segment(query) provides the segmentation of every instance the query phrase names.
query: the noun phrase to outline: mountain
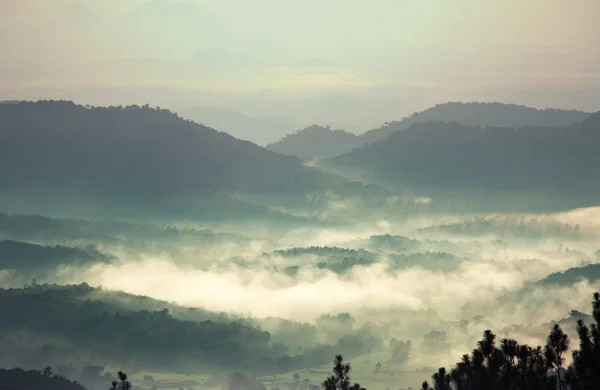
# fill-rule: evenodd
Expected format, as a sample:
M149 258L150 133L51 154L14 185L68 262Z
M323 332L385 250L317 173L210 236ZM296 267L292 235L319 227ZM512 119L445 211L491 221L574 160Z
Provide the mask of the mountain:
M93 247L82 249L74 247L58 246L46 246L11 240L0 240L0 253L4 254L0 260L0 271L5 270L14 270L44 273L48 270L53 270L61 266L69 266L90 265L96 263L103 263L108 262L108 257L99 252Z
M267 149L283 154L292 155L302 158L323 158L334 157L344 153L358 146L358 137L354 134L341 130L332 130L327 127L322 127L317 125L313 125L304 129L288 135L279 141L266 146Z
M457 122L468 126L515 127L519 128L526 126L561 127L584 120L592 114L579 111L571 110L546 109L542 110L513 104L491 103L472 103L451 102L439 104L424 111L416 113L399 121L388 122L376 129L370 130L355 137L347 133L337 133L329 131L317 131L311 128L292 134L267 147L268 149L304 158L323 157L334 157L350 151L357 147L383 140L395 132L404 130L417 123L438 122ZM325 145L330 145L328 150Z
M177 202L194 201L206 195L243 192L254 193L300 193L330 186L331 177L304 165L295 157L281 155L215 130L183 119L168 110L152 109L148 107L85 107L64 101L42 101L0 105L0 194L22 194L52 200L82 199L113 200L117 202L128 200L136 204L147 203L157 207L167 201Z
M600 188L600 155L596 152L600 144L600 114L596 114L583 122L566 127L534 127L512 128L472 127L457 123L445 123L435 122L415 124L403 131L393 133L386 140L373 143L329 160L334 166L365 170L375 178L398 184L424 189L436 189L468 191L477 190L498 193L509 191L537 192L544 191L559 195L575 195L597 199Z
M415 113L400 121L394 121L386 123L382 127L368 131L360 135L360 144L371 143L384 139L394 132L406 129L414 124L435 121L456 122L469 126L513 127L517 128L526 126L563 127L573 123L582 121L592 114L574 110L546 109L542 110L515 104L472 102L468 103L456 102L449 102L435 106L421 112Z
M287 353L270 344L269 333L232 320L225 322L215 322L210 320L188 321L175 318L163 302L137 297L141 307L135 307L136 296L107 292L84 284L71 286L41 285L35 283L22 289L0 289L0 307L7 316L0 319L0 329L7 334L17 334L27 329L28 334L35 335L29 345L11 346L4 341L3 349L16 360L27 348L38 349L33 340L52 342L53 347L47 354L32 357L39 367L54 361L72 361L65 359L71 354L79 357L78 363L92 364L96 361L113 362L118 368L135 364L147 367L173 369L183 372L200 367L233 367L238 363L240 367L260 369L261 365L269 370L276 367L277 358ZM126 354L119 353L123 348L127 350Z
M181 116L194 122L226 132L237 138L250 141L262 146L271 143L301 126L301 124L291 119L283 117L269 117L255 118L230 110L212 107L196 107L178 111Z

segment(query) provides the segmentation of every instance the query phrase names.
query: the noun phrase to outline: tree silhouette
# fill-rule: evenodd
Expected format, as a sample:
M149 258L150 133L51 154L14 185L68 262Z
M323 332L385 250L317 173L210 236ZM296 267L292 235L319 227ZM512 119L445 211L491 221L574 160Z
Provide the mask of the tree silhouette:
M122 371L117 372L117 377L118 381L113 381L112 384L112 389L114 390L118 389L119 390L130 390L132 387L132 385L128 378L127 374Z
M569 344L569 340L566 334L562 330L558 324L555 324L547 339L547 343L544 350L545 356L549 364L555 369L558 379L559 390L562 390L562 382L561 373L564 360L563 354L568 350Z
M345 363L341 354L335 355L333 370L333 374L325 380L322 384L323 390L366 390L357 383L350 385L350 378L349 374L351 369L349 363Z
M433 382L434 386L434 390L450 390L451 376L446 373L446 369L444 368L439 368L438 372L432 375Z
M600 294L596 292L593 296L592 306L594 322L589 328L581 319L577 323L577 330L579 338L579 350L573 351L573 361L564 375L564 353L568 351L570 342L560 325L555 324L550 331L544 349L540 346L534 347L519 344L515 339L504 339L500 341L500 347L496 347L496 335L489 330L484 331L482 338L470 355L463 355L460 362L447 373L445 368L441 368L432 376L433 388L426 382L422 383L421 390L439 389L474 390L600 390Z
M577 330L580 343L579 350L572 352L573 361L567 372L567 381L572 390L600 390L600 294L596 292L593 296L592 307L592 316L595 322L588 328L582 319L577 321Z

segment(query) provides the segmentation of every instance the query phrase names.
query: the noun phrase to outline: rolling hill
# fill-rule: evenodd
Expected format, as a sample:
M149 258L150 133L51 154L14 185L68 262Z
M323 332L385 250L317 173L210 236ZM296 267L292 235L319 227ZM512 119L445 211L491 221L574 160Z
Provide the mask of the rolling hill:
M0 270L8 270L15 269L24 271L44 273L49 269L56 268L60 266L73 265L89 265L102 262L108 262L109 258L92 247L86 249L55 245L57 246L46 246L11 240L0 240L0 253L2 253L0 260Z
M21 360L28 359L28 364L42 367L52 362L75 362L79 365L103 363L111 367L137 367L148 370L165 370L172 373L220 373L237 370L270 375L296 369L326 364L338 350L353 357L367 352L379 341L364 329L346 333L335 343L306 345L301 350L293 351L287 346L273 340L271 333L252 323L260 320L239 318L192 308L182 307L145 297L93 288L86 284L75 285L33 284L20 289L0 289L0 310L7 315L0 318L0 348L6 352L4 365L22 364ZM287 322L287 331L306 330L306 324ZM14 337L27 334L27 343L14 343ZM46 353L35 353L44 348Z
M301 193L330 186L332 177L305 166L296 158L269 151L249 142L239 140L225 133L182 119L170 111L137 106L125 107L86 107L63 101L41 101L0 105L0 191L1 195L21 194L44 197L113 200L117 202L127 200L137 202L192 201L204 196L236 192L281 194L286 193Z
M529 126L552 127L564 127L570 124L582 121L592 114L574 110L548 109L539 109L513 104L474 102L465 103L461 102L449 102L440 104L409 116L400 121L392 121L379 128L368 131L360 135L361 144L377 142L386 138L394 132L407 129L414 124L434 121L457 122L468 126L513 127L517 128Z
M482 103L476 102L470 103L450 102L437 105L421 112L415 113L399 121L388 122L376 129L370 130L357 136L349 133L327 131L313 127L308 128L287 136L266 148L286 154L307 158L319 157L323 158L334 157L350 151L355 148L383 140L395 132L405 130L418 123L437 122L456 122L468 126L513 127L517 128L531 126L554 127L564 127L570 124L582 121L592 114L573 110L546 109L542 110L513 104L491 103Z
M332 130L327 127L322 127L317 125L313 125L304 129L288 135L279 141L265 146L269 150L288 155L293 155L302 158L310 159L315 158L325 158L334 157L344 153L358 146L358 137L354 134L341 130Z
M575 194L596 197L600 186L600 158L597 149L600 144L600 114L595 114L581 123L562 128L542 127L507 128L473 127L455 123L432 122L415 124L403 131L393 133L388 139L371 144L329 160L334 166L365 170L375 178L392 183L411 186L422 189L471 190L482 190L495 193L510 191L535 192L551 191L558 195Z

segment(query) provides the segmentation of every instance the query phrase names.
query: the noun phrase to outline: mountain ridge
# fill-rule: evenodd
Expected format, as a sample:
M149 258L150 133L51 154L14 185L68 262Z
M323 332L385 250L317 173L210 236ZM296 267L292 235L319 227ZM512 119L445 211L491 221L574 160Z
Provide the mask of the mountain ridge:
M384 140L397 131L403 131L415 124L433 121L456 122L469 126L515 127L519 128L529 126L562 127L585 120L592 114L574 110L546 109L538 109L521 105L492 102L488 103L484 102L447 102L429 108L421 112L417 112L398 121L387 122L378 128L367 131L354 137L330 134L325 132L320 133L299 131L291 134L268 146L273 150L300 157L308 156L335 157L359 147L379 141ZM335 152L323 153L320 148L329 144L335 144Z
M599 172L600 161L595 150L600 140L600 126L596 126L598 116L594 115L587 121L565 127L533 127L511 128L473 127L454 122L450 123L440 122L417 123L405 130L396 132L383 141L376 142L327 160L328 164L341 168L346 167L366 170L379 179L403 185L416 186L420 188L471 189L480 189L488 191L552 191L556 193L572 194L581 191L581 195L592 196L600 187Z
M153 109L147 106L113 107L86 107L69 102L39 101L0 105L0 131L3 141L0 145L0 190L5 194L23 191L27 194L44 193L48 197L66 195L84 199L99 198L120 200L127 199L137 202L190 201L206 195L237 192L260 193L302 193L329 186L333 177L306 166L296 157L282 155L265 149L250 142L237 139L230 135L183 119L168 110Z
M358 136L343 130L332 130L328 127L325 127L314 124L310 126L287 135L279 141L267 145L266 148L279 153L310 159L315 158L324 158L333 157L345 152L348 144L358 146ZM319 141L317 145L313 145L313 141L315 137L319 137Z

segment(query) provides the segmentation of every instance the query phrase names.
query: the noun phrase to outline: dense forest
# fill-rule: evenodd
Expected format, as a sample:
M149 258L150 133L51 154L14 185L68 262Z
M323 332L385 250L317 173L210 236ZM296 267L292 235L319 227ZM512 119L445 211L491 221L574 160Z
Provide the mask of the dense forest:
M530 218L505 217L475 218L470 220L433 226L421 229L422 231L429 232L433 231L446 232L459 235L470 236L476 236L495 235L502 238L523 239L540 239L547 236L558 237L565 239L575 239L585 237L586 231L586 227L579 224L574 224L562 223L555 220Z
M0 364L4 365L21 361L45 365L53 361L63 361L67 365L78 355L81 362L91 357L123 366L140 364L153 369L167 369L173 372L193 372L200 367L219 369L234 367L264 374L275 374L326 362L335 351L341 351L350 356L367 353L379 347L380 340L361 329L342 334L331 344L319 344L307 345L302 350L290 351L288 346L271 340L271 334L246 321L208 313L179 310L173 315L167 307L160 310L140 309L140 300L129 300L132 304L124 304L127 300L110 294L104 299L101 291L85 284L69 286L40 285L35 283L22 289L0 289L0 311L4 314L0 319L2 349L11 352L8 356L0 357ZM39 345L17 344L13 335L19 334L25 328L38 339L47 340L43 349ZM128 354L119 354L124 348ZM94 351L91 355L86 351Z
M294 275L303 267L312 267L330 270L338 274L344 274L360 266L366 266L378 263L386 264L388 272L392 273L400 269L404 269L413 266L421 266L425 268L448 271L456 267L462 262L461 258L451 253L441 251L437 252L429 251L417 251L405 254L389 253L378 250L373 252L363 249L353 249L334 247L304 247L300 248L291 248L283 250L277 250L270 253L263 253L264 258L281 258L288 259L288 265L280 270L275 266L273 270L283 272L290 275ZM291 264L295 260L300 260L300 264ZM317 262L312 261L319 258Z
M559 324L555 324L549 332L545 345L533 347L508 338L497 341L495 334L490 330L484 331L483 336L472 353L463 355L461 361L449 370L443 367L431 376L431 386L427 380L422 383L421 390L554 390L558 389L581 390L589 390L600 389L600 294L595 292L592 303L592 313L593 323L588 326L583 320L578 320L577 327L579 349L570 349L571 341ZM0 388L4 390L47 389L66 389L81 390L85 389L77 382L72 382L54 372L50 366L41 371L25 371L20 369L0 370ZM327 390L365 390L360 384L351 382L351 364L344 361L342 354L336 354L331 375L322 382L322 389ZM258 390L267 389L259 381L240 372L230 374L225 385L226 390ZM112 389L127 389L133 387L127 375L120 371L112 382ZM571 363L567 365L568 351L571 351ZM397 342L401 347L405 344ZM110 378L109 374L102 378ZM95 374L101 374L102 369Z
M374 143L329 160L334 166L365 170L371 173L373 178L440 195L441 191L459 192L466 197L470 191L482 191L498 194L518 193L547 194L551 192L553 196L575 197L588 203L595 199L599 189L596 178L600 175L597 146L600 141L600 114L596 114L582 122L568 127L547 128L539 127L511 128L471 127L458 123L433 122L416 124L403 131L393 133L387 140Z
M309 127L295 132L286 136L277 142L267 145L265 149L288 155L292 155L306 159L335 157L362 145L360 144L359 137L354 134L341 130L336 130L316 125Z
M57 246L46 246L10 240L0 240L0 253L2 253L2 263L0 268L9 269L14 269L24 271L39 271L53 269L62 265L75 265L73 266L86 265L109 261L109 257L101 253L93 246L89 246L83 249L56 245Z
M154 200L179 199L225 191L241 191L263 193L300 193L328 186L332 178L325 174L304 166L297 158L274 153L249 142L236 139L229 135L182 119L170 111L146 106L110 107L87 107L64 101L41 101L0 105L0 134L4 141L0 146L0 173L3 191L14 191L34 188L60 194L72 192L82 195ZM35 162L26 157L36 155Z
M583 121L592 114L574 110L545 109L543 110L512 104L470 102L472 103L448 102L415 113L401 120L387 122L378 128L370 130L358 135L339 130L334 131L315 125L288 135L277 142L267 145L267 149L304 158L326 158L338 156L357 148L386 139L395 132L403 131L418 123L437 122L457 122L467 126L481 126L521 128L534 126L553 127L564 127L574 123Z
M575 110L547 109L537 109L521 105L512 104L477 102L448 102L433 106L421 112L417 112L399 121L393 121L386 124L377 129L370 130L360 136L362 143L372 143L385 139L394 132L404 130L417 123L436 122L458 122L467 126L509 127L516 128L536 126L545 127L563 127L586 119L592 114Z

